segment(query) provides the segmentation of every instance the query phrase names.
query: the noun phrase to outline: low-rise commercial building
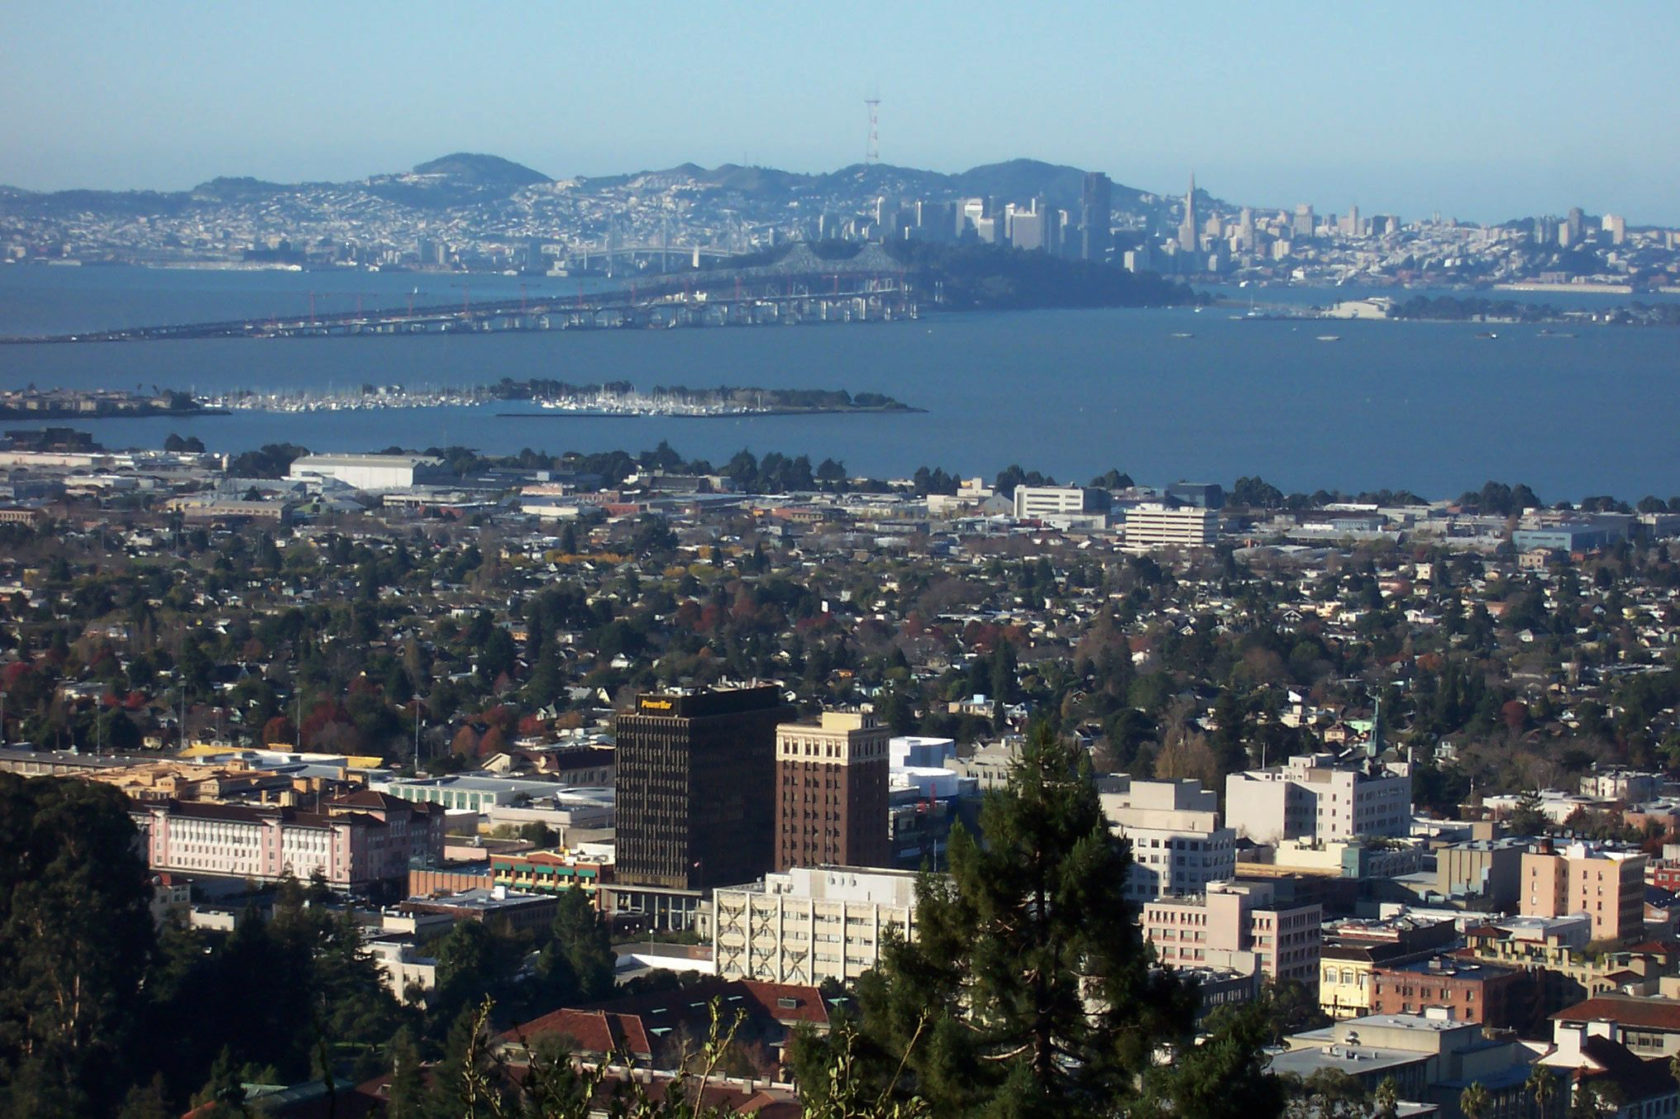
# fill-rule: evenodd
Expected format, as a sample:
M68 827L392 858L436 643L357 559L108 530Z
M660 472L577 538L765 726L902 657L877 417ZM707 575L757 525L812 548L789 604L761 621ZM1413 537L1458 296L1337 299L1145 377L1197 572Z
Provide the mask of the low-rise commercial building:
M1372 979L1371 1013L1386 1014L1423 1013L1432 1008L1444 1008L1455 1021L1472 1022L1495 1028L1525 1029L1537 1021L1534 982L1525 971L1449 956L1438 955L1406 964L1375 967Z
M288 478L294 481L318 481L331 479L358 490L372 492L403 489L426 484L444 484L456 480L443 460L435 457L411 455L345 454L311 454L295 459L289 467Z
M512 932L541 932L551 926L558 911L558 898L551 895L523 894L508 891L505 887L497 886L489 890L475 889L449 894L419 898L410 898L398 905L399 913L415 916L443 916L454 922L469 920L502 925Z
M599 906L600 887L613 881L614 864L611 849L598 846L591 850L535 851L517 854L493 854L490 860L490 878L494 885L513 891L537 894L558 894L570 889L581 889Z
M1532 1116L1527 1082L1537 1055L1519 1040L1490 1038L1481 1025L1454 1020L1443 1007L1420 1015L1396 1014L1363 1016L1287 1037L1288 1051L1273 1057L1269 1069L1275 1074L1308 1078L1325 1071L1345 1074L1366 1094L1374 1092L1384 1079L1392 1077L1402 1100L1434 1104L1439 1119L1464 1119L1459 1103L1462 1092L1472 1083L1480 1084L1490 1097L1484 1116ZM1545 1119L1561 1116L1567 1106L1558 1102Z
M1680 972L1680 947L1668 942L1640 944L1607 951L1587 951L1592 924L1585 913L1562 918L1515 917L1467 929L1464 954L1482 961L1522 968L1534 975L1538 1012L1551 1013L1590 997L1631 988L1648 990Z
M1451 946L1458 937L1452 920L1428 922L1404 917L1383 920L1348 920L1326 927L1320 953L1319 1005L1326 1014L1335 1019L1361 1016L1374 1012L1374 973L1381 966L1398 966L1426 958Z

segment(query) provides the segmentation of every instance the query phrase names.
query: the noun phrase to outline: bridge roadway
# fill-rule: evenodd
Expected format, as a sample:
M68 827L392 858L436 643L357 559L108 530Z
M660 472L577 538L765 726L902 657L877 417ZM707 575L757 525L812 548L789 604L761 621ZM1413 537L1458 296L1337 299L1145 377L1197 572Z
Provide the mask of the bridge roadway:
M620 311L625 324L634 325L639 315L664 309L704 312L707 308L721 308L725 316L742 305L839 302L866 299L879 312L890 316L910 308L910 287L904 276L835 271L822 273L752 275L749 283L739 272L658 276L619 289L569 297L511 298L420 307L320 313L312 316L267 317L216 322L152 325L74 334L0 337L0 343L11 344L319 336L435 332L491 320L518 321L527 325L507 325L498 329L546 329L529 321L557 316L580 322L605 312Z

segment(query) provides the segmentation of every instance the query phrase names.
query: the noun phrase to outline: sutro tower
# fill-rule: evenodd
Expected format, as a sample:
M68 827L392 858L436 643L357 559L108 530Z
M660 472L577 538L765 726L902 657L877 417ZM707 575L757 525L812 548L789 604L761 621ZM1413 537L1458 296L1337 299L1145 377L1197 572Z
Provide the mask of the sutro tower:
M878 108L880 101L878 94L864 99L868 110L869 125L868 142L866 152L866 162L871 165L879 162Z

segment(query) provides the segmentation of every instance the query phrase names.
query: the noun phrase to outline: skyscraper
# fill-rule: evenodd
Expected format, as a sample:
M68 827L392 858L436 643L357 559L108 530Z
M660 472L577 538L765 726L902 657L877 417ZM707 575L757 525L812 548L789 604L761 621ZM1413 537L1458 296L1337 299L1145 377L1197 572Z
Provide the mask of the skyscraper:
M1189 189L1185 197L1184 216L1179 228L1178 240L1181 251L1194 253L1199 247L1200 240L1195 201L1196 190L1194 175L1192 172Z
M824 711L819 726L786 724L776 727L775 824L775 867L780 872L795 866L843 865L852 866L886 866L890 864L887 797L890 729L868 714Z
M1081 231L1080 259L1090 261L1106 261L1111 246L1112 198L1112 182L1106 174L1099 172L1088 172L1084 177L1081 199L1080 222Z
M1314 237L1316 229L1316 221L1313 208L1310 204L1303 203L1296 206L1291 231L1293 237L1301 239L1309 239Z
M775 727L793 714L775 685L691 694L643 694L633 712L618 715L616 761L617 880L625 885L698 892L754 880L770 869L774 854L774 800L770 793L775 767Z

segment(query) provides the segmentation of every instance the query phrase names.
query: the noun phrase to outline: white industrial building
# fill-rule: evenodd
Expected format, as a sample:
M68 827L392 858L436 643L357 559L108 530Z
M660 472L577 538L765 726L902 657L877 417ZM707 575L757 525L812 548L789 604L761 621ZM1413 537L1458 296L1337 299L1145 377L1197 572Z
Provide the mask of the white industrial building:
M1124 890L1127 898L1134 901L1203 894L1210 883L1235 877L1235 831L1219 825L1216 792L1202 789L1196 779L1147 781L1121 776L1107 779L1098 796L1101 806L1114 831L1130 841L1133 861Z
M832 866L796 867L783 874L771 874L753 886L716 889L714 895L713 952L718 976L727 979L743 978L777 983L816 984L827 978L849 983L877 964L884 939L890 934L908 939L914 935L917 872Z
M360 454L318 454L304 456L292 462L288 476L293 481L310 481L333 480L360 491L376 492L409 488L418 485L448 483L456 480L442 459L428 456Z

